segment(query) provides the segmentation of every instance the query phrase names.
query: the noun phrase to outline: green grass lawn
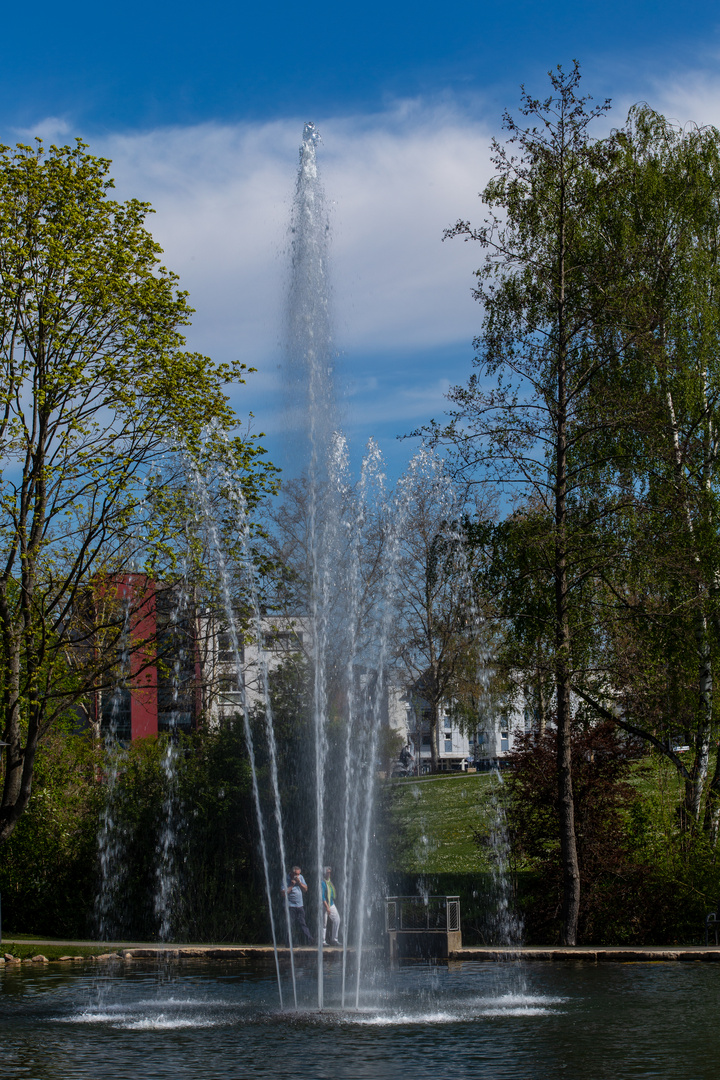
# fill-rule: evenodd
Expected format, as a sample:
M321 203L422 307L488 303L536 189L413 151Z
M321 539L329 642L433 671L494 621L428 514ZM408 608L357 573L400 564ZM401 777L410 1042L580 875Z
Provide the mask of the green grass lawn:
M44 956L50 961L69 956L77 958L86 958L118 951L117 949L106 944L100 943L94 946L70 945L38 944L38 939L23 935L11 936L3 933L3 942L0 946L0 957L6 953L10 954L21 959L29 959L39 954Z
M456 775L438 778L411 779L395 782L394 816L397 827L402 830L406 841L400 863L392 869L408 873L469 873L488 869L487 860L474 839L474 830L483 829L487 820L487 802L497 781L492 773Z

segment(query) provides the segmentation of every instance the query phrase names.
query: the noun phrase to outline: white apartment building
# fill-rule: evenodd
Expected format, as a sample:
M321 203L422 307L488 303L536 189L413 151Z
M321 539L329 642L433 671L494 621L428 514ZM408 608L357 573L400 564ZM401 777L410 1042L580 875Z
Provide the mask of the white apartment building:
M487 770L496 766L512 751L518 729L524 730L525 724L522 707L509 710L486 710L478 719L478 726L472 731L464 731L447 703L440 711L435 737L438 764L442 771L465 770L469 765ZM395 689L394 707L391 712L391 724L402 737L405 749L401 756L398 772L422 774L430 771L432 756L431 709L418 691L401 689L399 685Z
M463 731L448 704L440 713L436 734L437 760L442 771L459 771L471 766L490 769L498 765L512 750L516 731L525 727L524 711L520 707L510 710L485 710L474 731ZM312 642L310 621L302 617L268 616L262 622L262 648L255 640L240 644L241 678L247 704L251 709L264 699L263 664L271 672L290 658L308 656ZM421 775L430 771L432 758L430 708L418 690L408 687L396 671L387 676L384 721L397 736L401 749L395 773ZM230 632L209 620L205 623L203 668L206 672L206 712L215 724L234 717L242 707L243 692L238 683L238 666ZM357 676L360 683L369 683L375 673L358 669Z
M306 619L270 616L262 619L263 642L239 640L236 648L231 631L216 618L205 617L201 630L204 695L204 710L211 724L220 724L235 717L245 701L250 710L264 700L264 671L271 672L291 657L303 655L310 637Z

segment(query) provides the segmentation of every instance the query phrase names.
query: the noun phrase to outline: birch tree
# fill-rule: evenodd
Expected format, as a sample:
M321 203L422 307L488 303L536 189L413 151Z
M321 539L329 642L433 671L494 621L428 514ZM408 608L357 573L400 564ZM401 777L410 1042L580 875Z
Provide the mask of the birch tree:
M614 146L612 140L593 140L590 128L608 109L608 102L594 108L578 92L580 73L576 64L571 72L550 72L551 95L540 101L523 90L520 122L505 114L508 144L493 143L497 174L481 194L489 215L479 229L461 220L446 235L479 243L487 251L474 294L484 307L483 330L477 341L476 371L467 385L453 388L449 395L453 408L450 425L434 427L435 438L453 445L455 469L469 482L498 485L508 500L529 503L548 526L536 535L534 563L543 567L550 591L552 667L557 740L560 844L563 873L563 943L576 944L581 883L575 829L570 730L572 674L585 658L577 655L585 640L580 590L597 559L598 516L616 512L615 500L605 501L602 510L580 497L587 461L583 447L618 429L619 418L592 390L617 363L617 351L605 349L604 320L622 283L615 281L597 224L599 208L612 198ZM615 453L611 439L606 439L610 454Z
M645 106L634 108L616 143L617 197L604 219L605 237L613 264L622 266L625 296L616 312L615 337L630 343L616 377L624 383L624 398L638 403L623 439L621 482L628 488L627 512L621 527L627 559L598 576L605 614L598 619L614 649L606 675L602 667L577 690L602 716L612 715L633 734L640 734L673 762L685 784L684 819L686 826L704 820L715 842L720 818L720 770L708 782L711 744L719 732L713 670L720 652L720 556L718 550L720 474L718 469L720 378L720 132L711 127L682 129ZM690 745L690 757L674 752L677 743Z

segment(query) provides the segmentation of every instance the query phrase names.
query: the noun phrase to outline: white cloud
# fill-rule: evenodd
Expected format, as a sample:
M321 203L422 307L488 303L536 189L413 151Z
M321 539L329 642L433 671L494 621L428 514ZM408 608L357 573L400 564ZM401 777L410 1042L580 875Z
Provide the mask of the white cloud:
M478 194L492 173L488 145L498 118L494 105L486 123L479 108L472 116L453 106L408 100L378 115L314 118L324 139L318 155L333 220L332 256L337 347L342 357L365 357L349 386L347 421L355 431L404 430L443 414L447 386L466 379L481 313L471 296L472 274L483 258L478 245L442 241L442 230L459 218L479 222L483 213ZM219 359L236 357L260 368L238 399L239 412L255 409L257 427L277 434L287 422L277 390L281 358L288 222L303 123L307 116L264 123L206 124L92 138L91 151L112 158L118 197L147 199L156 210L148 225L163 247L167 265L178 273L197 312L189 337L190 345ZM720 77L708 71L675 74L643 91L652 105L679 121L720 124ZM71 133L63 118L49 117L19 134L56 140ZM616 102L609 123L619 123L636 96L629 95ZM386 360L394 353L419 356L415 367L404 361L399 375Z
M684 126L690 123L720 126L720 78L714 69L700 68L669 73L662 79L649 79L640 95L626 92L615 102L612 117L615 124L621 123L631 105L639 100L646 100L653 109Z
M332 259L334 308L339 368L348 372L347 422L364 440L377 424L396 422L400 431L442 413L447 377L458 381L446 366L437 370L442 347L467 343L468 368L480 312L471 296L472 272L482 259L477 245L442 241L443 230L459 218L480 219L482 211L477 195L490 175L488 127L452 106L405 101L378 115L314 118L323 137L319 160L333 221ZM264 123L207 124L89 137L91 153L111 158L117 197L146 199L154 208L147 225L163 248L165 265L178 273L196 311L188 345L219 360L235 357L259 368L235 399L240 415L255 411L255 427L276 434L289 422L278 390L287 267L287 231L304 116ZM48 117L19 134L28 139L37 133L50 142L77 134L62 118ZM419 357L414 363L403 362L399 377L386 359L394 353Z
M472 273L483 257L477 245L442 241L442 230L460 217L478 221L483 211L477 196L492 172L489 157L490 125L449 105L404 101L378 115L315 118L323 137L319 158L328 198L332 202L334 294L337 348L344 354L386 354L391 350L434 349L464 341L469 346L479 326L479 310L471 295ZM282 347L286 236L303 117L265 123L205 124L93 138L91 151L111 157L119 196L148 199L156 210L148 225L164 248L167 265L177 272L197 311L189 344L220 359L236 356L261 368L251 381L255 393L274 389ZM651 104L680 120L720 124L720 78L707 71L673 76L650 90ZM19 134L53 139L70 134L67 120L49 116ZM619 101L611 119L618 121L624 107ZM494 106L489 120L498 120Z
M406 103L381 116L316 120L324 138L319 158L327 194L332 205L334 298L338 349L371 352L470 340L477 328L478 310L470 295L472 272L480 260L480 252L459 241L442 244L442 230L460 217L480 217L478 193L489 175L488 134L478 123L448 109L423 108L422 103ZM179 274L197 312L191 338L192 345L219 358L235 354L246 361L274 367L281 354L286 236L302 123L300 119L263 124L215 125L112 136L91 148L112 158L119 196L148 199L157 211L148 224L165 250L166 263ZM267 368L264 381L275 381Z
M19 128L13 129L15 134L26 140L32 140L37 137L49 143L56 142L68 135L71 129L68 121L63 118L51 116L42 119L32 126L25 128Z

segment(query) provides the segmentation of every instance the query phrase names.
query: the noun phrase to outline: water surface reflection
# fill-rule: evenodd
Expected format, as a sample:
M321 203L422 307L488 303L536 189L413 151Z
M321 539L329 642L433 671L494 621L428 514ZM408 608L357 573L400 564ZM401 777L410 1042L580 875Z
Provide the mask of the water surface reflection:
M311 1007L316 982L312 970L299 973L299 998L307 1004L294 1013L280 1013L273 970L228 962L217 964L95 967L9 969L0 978L0 1039L3 1080L133 1080L263 1078L285 1073L321 1080L379 1080L481 1077L491 1080L549 1080L560 1075L587 1080L625 1080L628 1076L702 1080L716 1077L715 1018L720 1000L720 967L708 964L479 964L467 962L440 966L410 966L376 974L356 1011L339 1011L339 973L330 964L326 977L327 1009L319 1013Z

